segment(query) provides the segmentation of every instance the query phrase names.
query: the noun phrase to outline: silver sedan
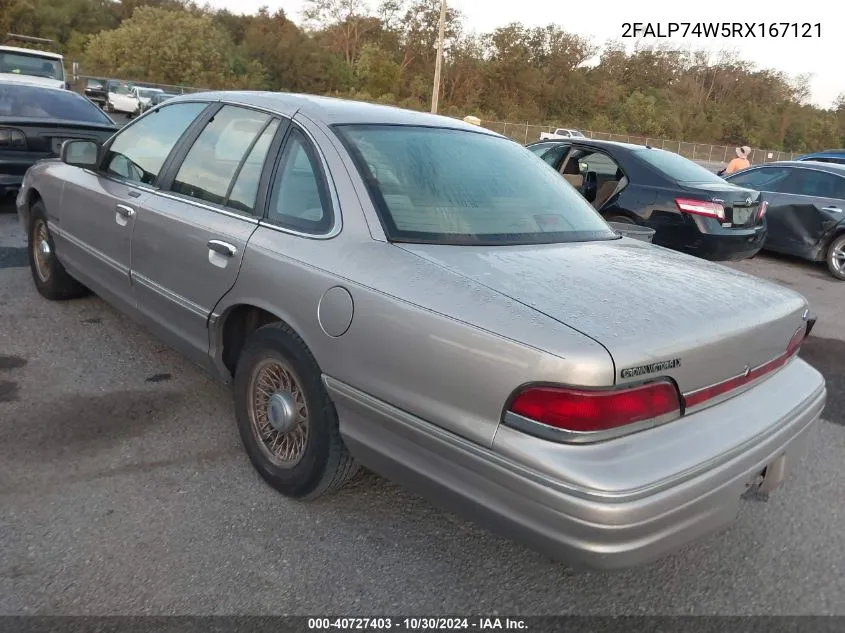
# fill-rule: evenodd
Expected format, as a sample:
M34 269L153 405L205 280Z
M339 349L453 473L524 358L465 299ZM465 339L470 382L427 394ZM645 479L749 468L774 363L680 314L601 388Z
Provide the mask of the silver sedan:
M34 285L47 300L69 299L91 289L223 381L233 384L236 420L247 455L265 480L285 495L305 500L336 490L363 464L572 564L612 569L646 562L731 523L747 491L771 491L797 461L803 438L822 412L827 394L822 376L796 355L814 320L803 297L782 287L615 233L579 194L532 152L499 135L457 120L373 105L299 95L235 92L199 94L172 99L134 121L101 146L90 140L65 141L60 157L29 169L16 203L27 234Z

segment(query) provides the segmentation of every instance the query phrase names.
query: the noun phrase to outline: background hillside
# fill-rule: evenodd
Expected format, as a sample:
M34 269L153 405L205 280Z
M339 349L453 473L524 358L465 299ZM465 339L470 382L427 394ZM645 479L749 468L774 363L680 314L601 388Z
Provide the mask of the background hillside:
M507 121L579 127L592 130L706 143L753 146L797 152L845 145L845 98L841 97L830 111L807 105L807 77L788 77L774 70L761 69L734 56L649 48L627 53L618 42L596 43L553 25L530 29L516 22L481 35L470 31L458 11L449 11L441 104L442 113ZM427 110L431 95L440 0L388 0L372 8L360 0L308 0L306 15L295 22L281 11L242 16L176 0L0 0L0 31L54 38L60 43L68 61L80 61L81 73L143 81L212 88L236 87L331 94Z

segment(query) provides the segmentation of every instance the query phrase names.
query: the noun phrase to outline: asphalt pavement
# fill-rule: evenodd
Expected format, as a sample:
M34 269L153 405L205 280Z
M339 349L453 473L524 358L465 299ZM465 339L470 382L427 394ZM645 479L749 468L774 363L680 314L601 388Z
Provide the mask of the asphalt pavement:
M0 614L337 614L354 615L511 614L845 614L845 538L843 534L845 427L845 323L842 318L845 286L814 265L764 255L732 266L803 291L819 314L818 326L801 354L826 374L831 395L825 418L810 435L807 455L768 502L746 502L735 526L651 565L615 573L579 573L457 517L379 477L365 472L339 494L308 505L289 500L272 491L255 473L239 444L229 392L95 296L68 302L49 302L36 295L26 263L23 234L12 213L0 211Z

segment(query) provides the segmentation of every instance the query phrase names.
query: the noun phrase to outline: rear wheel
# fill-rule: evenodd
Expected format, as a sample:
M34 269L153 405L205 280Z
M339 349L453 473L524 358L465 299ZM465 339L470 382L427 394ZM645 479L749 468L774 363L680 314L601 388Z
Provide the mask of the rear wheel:
M833 239L828 249L826 259L829 270L833 276L840 280L845 280L845 233Z
M28 253L30 266L34 283L39 293L44 297L51 300L61 300L73 298L86 294L87 289L72 277L67 272L56 256L55 244L47 222L47 214L42 202L38 201L31 206L31 217L28 241Z
M604 217L607 222L612 222L624 224L634 225L635 223L633 220L626 216L620 215L609 215Z
M242 442L253 465L267 482L284 495L303 500L310 500L338 490L358 469L341 438L336 410L322 383L320 369L304 342L284 323L273 323L260 328L250 336L238 360L234 384L237 421Z

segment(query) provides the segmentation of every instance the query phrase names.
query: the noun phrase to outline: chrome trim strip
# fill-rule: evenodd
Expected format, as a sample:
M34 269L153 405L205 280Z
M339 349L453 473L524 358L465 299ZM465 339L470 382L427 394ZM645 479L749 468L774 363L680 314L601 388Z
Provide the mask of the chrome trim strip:
M48 220L48 228L54 234L66 240L90 255L98 259L102 262L110 266L128 278L130 277L130 268L124 265L98 250L92 248L56 225L53 221Z
M641 421L633 424L596 431L574 431L555 428L538 422L507 410L503 416L502 423L507 426L536 437L554 442L572 444L591 444L615 439L653 428L677 420L681 418L680 409L652 419Z
M695 406L685 408L685 415L691 414L702 410L706 408L726 401L751 389L780 371L789 365L797 355L794 355L786 360L784 364L763 375L732 390L713 397ZM704 387L699 388L692 391L685 392L681 394L684 400L699 393L745 376L745 372L736 375ZM779 356L760 364L749 370L750 373L770 363L777 361L781 357Z
M206 310L199 305L177 294L172 292L149 279L133 271L130 278L135 282L136 281L150 290L175 303L184 309L193 313L205 320L207 319L210 311Z
M141 188L145 191L167 199L183 203L206 210L218 213L225 216L240 219L251 224L259 225L259 220L255 217L237 213L221 208L212 206L187 197L178 196L171 193L155 189Z
M823 384L812 394L785 414L771 426L730 450L687 470L650 485L628 490L611 492L587 488L562 479L554 479L503 456L487 448L456 435L327 375L323 374L323 383L333 398L344 398L378 415L449 445L455 450L469 453L478 458L556 491L590 500L597 500L610 503L626 503L654 495L694 478L734 459L758 446L761 440L772 436L791 424L800 416L807 418L807 426L816 420L821 413L825 399L825 389Z

